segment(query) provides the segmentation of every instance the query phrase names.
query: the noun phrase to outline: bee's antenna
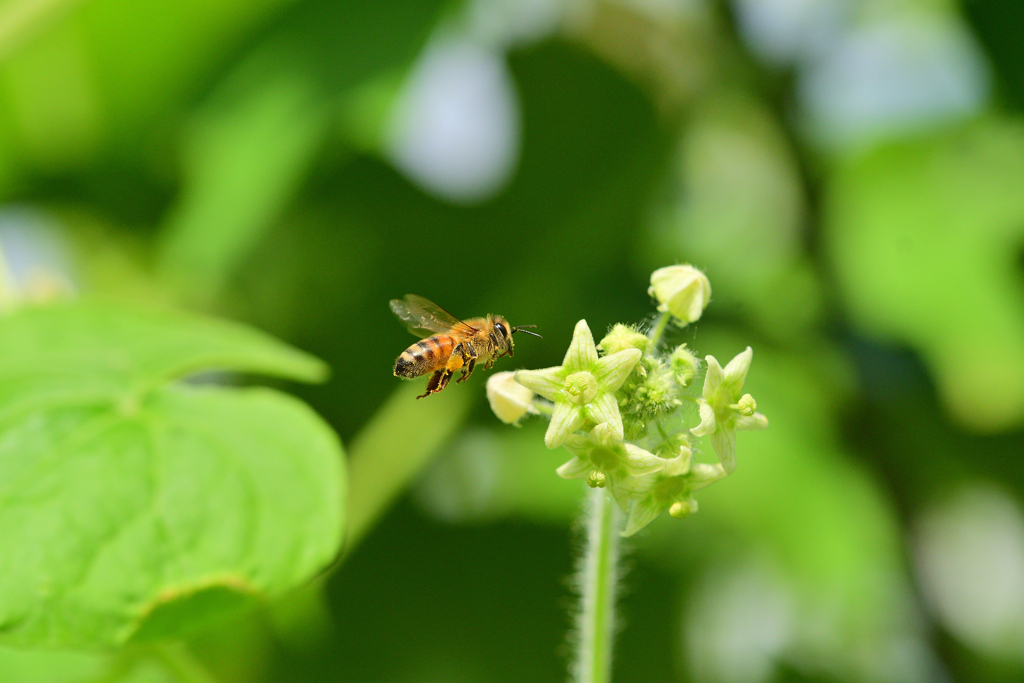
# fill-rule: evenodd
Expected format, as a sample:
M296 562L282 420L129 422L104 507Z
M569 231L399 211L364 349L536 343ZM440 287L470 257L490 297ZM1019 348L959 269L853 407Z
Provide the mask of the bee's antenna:
M542 336L534 332L532 332L523 328L536 328L536 325L523 325L523 326L512 327L512 334L518 332L522 332L539 338L543 338Z

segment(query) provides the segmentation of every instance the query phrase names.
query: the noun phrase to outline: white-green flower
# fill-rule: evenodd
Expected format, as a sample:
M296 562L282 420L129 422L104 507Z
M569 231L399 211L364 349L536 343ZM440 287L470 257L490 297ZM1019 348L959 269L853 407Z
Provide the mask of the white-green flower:
M655 476L655 482L646 494L636 499L629 512L623 536L631 536L649 524L666 510L675 517L683 517L697 511L697 503L692 496L693 492L703 488L727 475L721 464L692 463L692 455L690 449L682 448L679 455L671 459L665 460L662 468Z
M702 396L699 402L700 425L690 430L696 436L710 435L712 444L727 474L735 470L735 430L764 430L768 425L768 419L762 414L754 411L756 404L749 395L741 396L741 392L752 358L752 348L748 348L731 360L723 370L714 356L706 356L707 370Z
M567 437L588 424L606 423L619 441L623 438L623 424L614 393L623 383L643 354L639 349L628 349L599 357L591 332L584 319L577 323L571 344L561 366L537 370L523 370L515 372L515 380L532 391L552 401L554 405L551 421L545 435L545 443L548 448L555 448L563 443Z
M588 435L570 434L562 444L575 457L558 468L557 473L565 479L577 479L600 480L600 486L606 487L622 510L626 511L630 501L647 493L656 483L658 473L668 461L632 444L625 443L615 435L612 427L605 422L593 428ZM595 473L604 475L596 478Z
M668 311L683 324L688 324L699 319L710 300L711 294L710 282L703 272L688 264L660 268L652 273L649 294L659 302L658 310L663 312Z

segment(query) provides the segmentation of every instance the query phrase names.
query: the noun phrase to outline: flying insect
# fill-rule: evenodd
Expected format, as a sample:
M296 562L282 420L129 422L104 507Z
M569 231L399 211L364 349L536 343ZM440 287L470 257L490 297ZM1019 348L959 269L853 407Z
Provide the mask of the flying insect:
M407 348L395 361L394 375L403 378L413 378L432 373L425 393L416 398L422 398L444 390L456 371L462 371L457 383L467 380L472 374L477 363L483 364L485 369L490 369L498 357L514 355L513 333L521 332L539 337L537 333L528 331L536 325L512 327L504 317L492 314L462 321L428 299L408 293L403 299L390 300L390 309L410 332L421 339Z

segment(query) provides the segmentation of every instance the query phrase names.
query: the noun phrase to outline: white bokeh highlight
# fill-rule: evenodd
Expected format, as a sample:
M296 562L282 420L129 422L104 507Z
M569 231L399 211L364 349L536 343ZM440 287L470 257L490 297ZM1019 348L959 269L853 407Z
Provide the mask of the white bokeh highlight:
M63 226L58 220L48 213L30 205L0 205L0 245L8 276L12 281L3 284L13 288L29 300L47 300L58 296L69 295L75 291L73 280L71 253Z
M792 593L769 564L759 559L724 572L711 574L695 586L692 597L687 607L684 625L684 651L694 680L703 682L760 683L771 679L777 662L792 642L796 609Z
M807 118L811 136L828 146L851 147L890 137L900 136L969 117L981 110L988 96L990 76L982 51L961 21L952 18L936 16L909 20L891 19L851 31L839 39L833 48L801 72L798 84L798 99Z
M960 491L956 496L926 511L917 522L914 540L914 562L923 597L929 608L938 620L961 641L977 650L991 655L1024 660L1024 517L1015 501L996 488L975 487Z
M506 48L523 44L529 44L543 39L555 33L558 29L566 12L566 6L569 0L470 0L466 6L465 12L468 31L475 41L497 48Z
M775 65L782 66L801 61L828 51L838 36L845 32L852 10L850 0L734 0L733 4L739 32L754 53L767 62Z
M409 179L426 191L448 201L459 203L481 202L498 193L510 179L518 161L521 133L519 102L511 74L502 55L460 38L437 39L420 57L399 96L385 129L384 154Z

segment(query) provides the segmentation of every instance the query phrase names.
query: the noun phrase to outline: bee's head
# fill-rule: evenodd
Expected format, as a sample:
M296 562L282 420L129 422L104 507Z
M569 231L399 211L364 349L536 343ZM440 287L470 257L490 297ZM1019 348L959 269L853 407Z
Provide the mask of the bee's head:
M493 319L493 327L494 333L500 344L504 345L505 353L511 357L514 355L514 343L511 335L517 332L524 332L540 338L540 335L529 331L523 328L532 328L536 326L528 325L516 327L511 327L508 322L504 317L495 315Z

